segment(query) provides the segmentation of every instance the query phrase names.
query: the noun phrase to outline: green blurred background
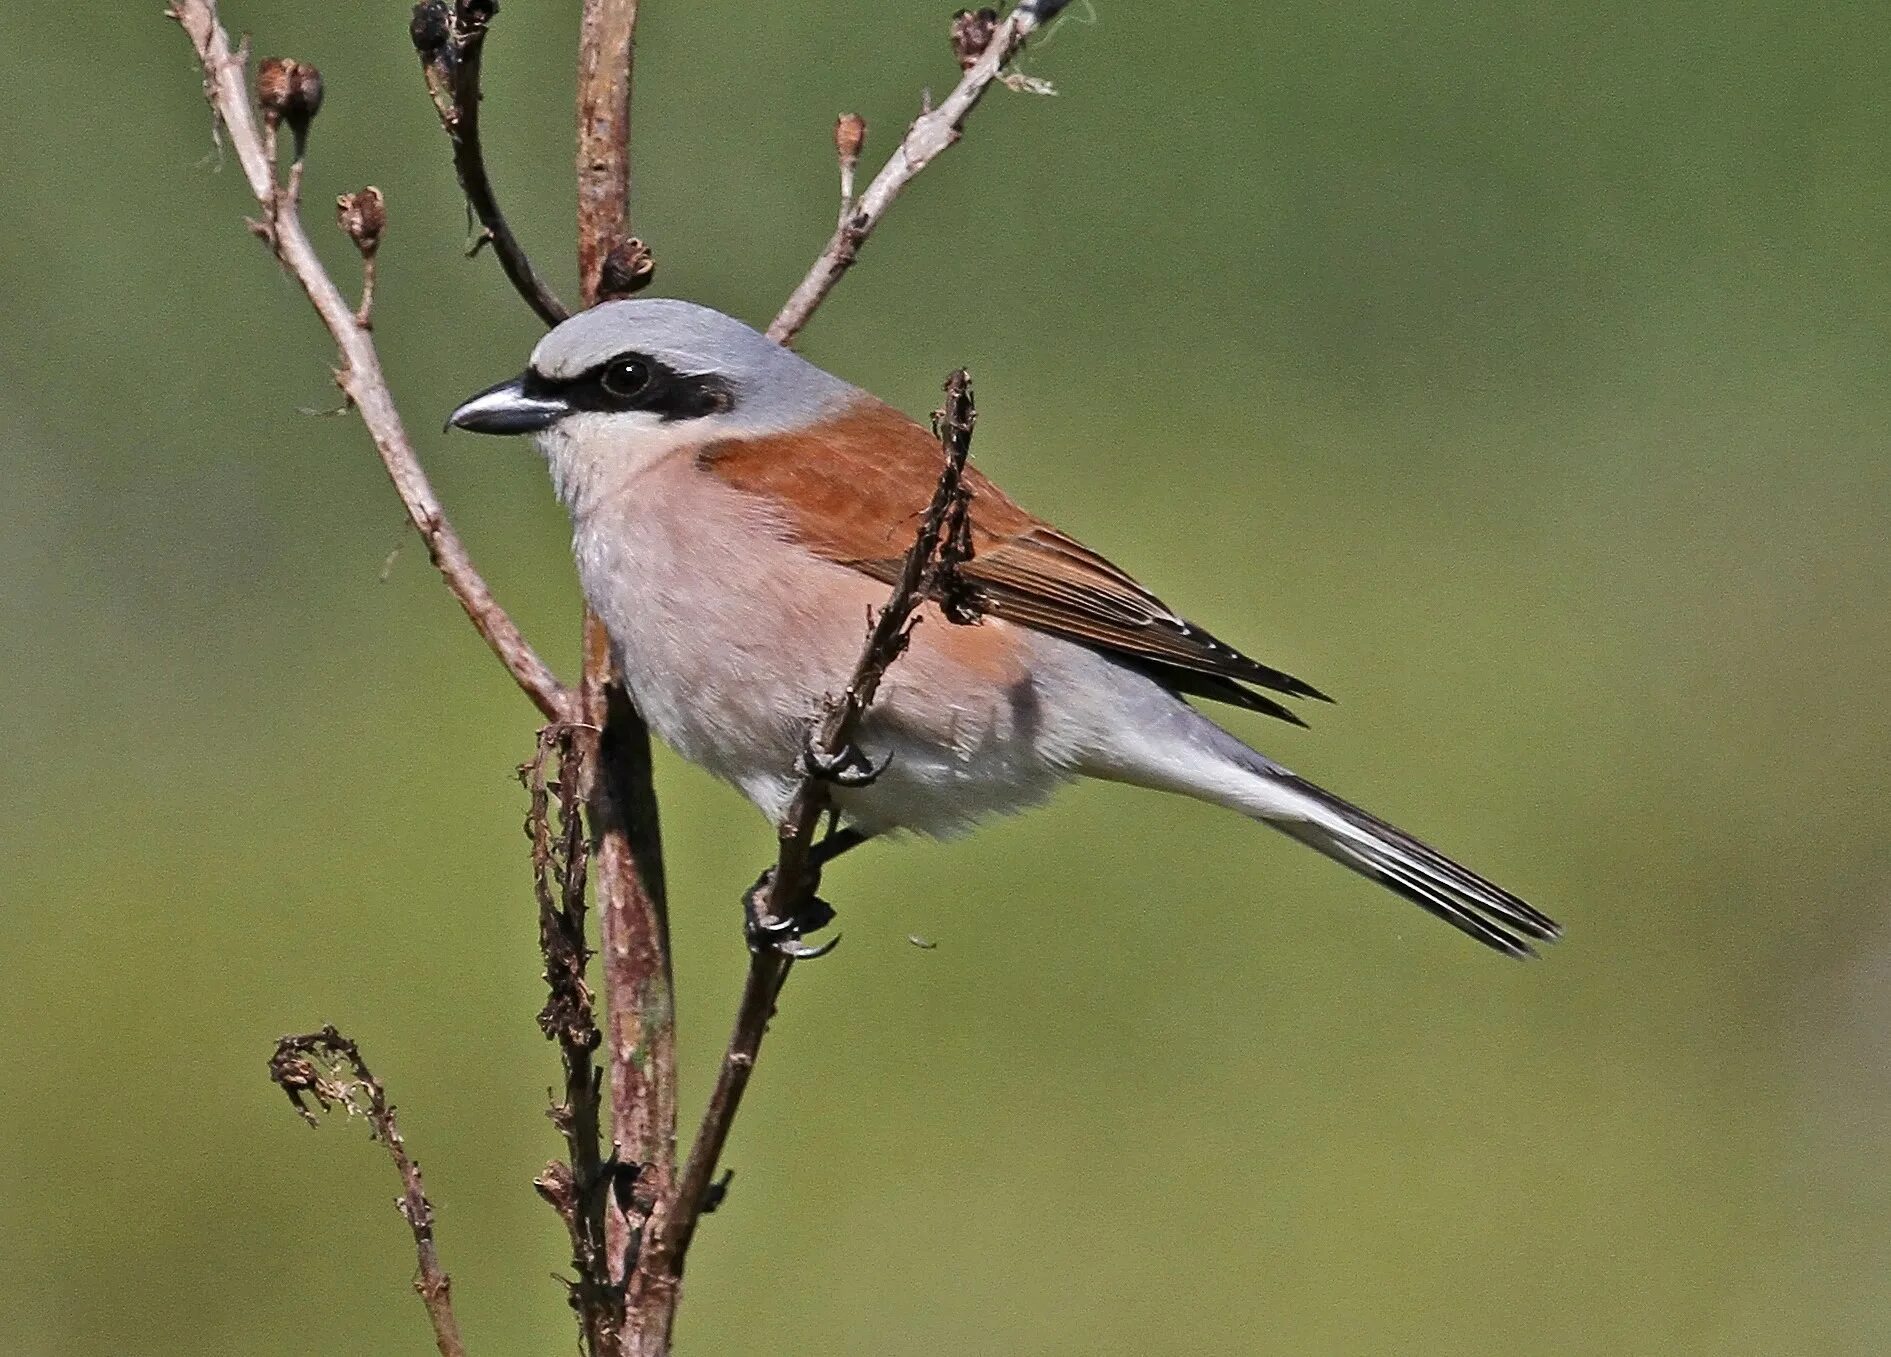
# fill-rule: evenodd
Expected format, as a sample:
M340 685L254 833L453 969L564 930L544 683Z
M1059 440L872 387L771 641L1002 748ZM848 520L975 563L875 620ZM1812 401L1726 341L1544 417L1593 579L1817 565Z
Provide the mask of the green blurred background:
M1286 841L1194 804L1095 786L961 844L884 846L832 872L847 945L796 976L730 1150L735 1190L696 1246L681 1332L686 1353L1881 1353L1891 1346L1891 718L1891 365L1889 9L1790 3L1093 3L1028 56L1057 99L994 92L963 145L920 179L803 341L810 357L922 413L953 363L977 374L984 467L1231 639L1339 694L1311 733L1230 717L1271 752L1459 853L1562 918L1570 937L1541 965L1508 964ZM216 160L186 41L148 4L15 4L1 46L0 646L12 714L0 727L0 1351L23 1354L423 1352L429 1346L387 1165L359 1126L302 1127L263 1072L273 1037L332 1019L363 1040L427 1171L468 1340L481 1355L569 1350L560 1228L527 1184L554 1149L516 765L536 723L432 575L354 419L329 417L331 348L298 293L244 233L241 177ZM862 112L876 165L918 103L952 83L944 3L647 4L637 74L637 223L660 255L660 287L765 322L832 226L832 118ZM489 260L464 261L460 199L405 36L407 5L249 0L225 18L327 75L307 198L337 272L355 269L325 204L367 181L390 196L378 333L395 388L451 513L527 633L570 669L577 607L561 517L529 448L433 432L458 397L516 370L536 330ZM687 1107L699 1106L741 976L735 897L768 855L769 831L735 795L664 756ZM570 295L572 4L515 2L489 45L487 118L495 175L521 235Z

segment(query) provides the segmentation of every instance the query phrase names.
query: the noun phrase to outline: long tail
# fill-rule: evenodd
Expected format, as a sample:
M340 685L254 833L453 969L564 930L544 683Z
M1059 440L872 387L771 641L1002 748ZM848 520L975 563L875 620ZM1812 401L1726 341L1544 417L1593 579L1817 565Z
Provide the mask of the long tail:
M1363 876L1378 883L1495 950L1516 958L1534 956L1533 942L1552 942L1560 936L1560 926L1526 902L1397 828L1300 777L1256 751L1156 682L1114 664L1080 671L1072 707L1079 711L1099 691L1111 700L1089 708L1097 715L1094 733L1075 761L1074 772L1192 796L1228 808L1286 833Z
M1521 899L1395 827L1284 769L1269 770L1265 775L1280 804L1261 813L1243 806L1250 814L1389 889L1470 936L1504 954L1521 958L1534 955L1531 941L1549 942L1561 937L1559 925Z

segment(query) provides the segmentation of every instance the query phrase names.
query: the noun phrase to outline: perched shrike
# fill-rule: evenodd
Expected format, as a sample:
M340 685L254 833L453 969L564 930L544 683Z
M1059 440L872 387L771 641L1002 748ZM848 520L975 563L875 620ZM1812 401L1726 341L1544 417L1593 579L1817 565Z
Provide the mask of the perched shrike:
M781 818L796 784L808 723L848 681L871 610L884 602L943 467L943 450L926 428L721 312L676 300L621 300L569 318L540 340L523 375L475 395L451 414L450 425L487 434L534 434L572 521L581 589L609 631L623 680L652 729L680 754L738 787L771 821ZM1390 825L1289 772L1198 713L1185 698L1212 699L1300 723L1272 694L1320 699L1314 687L1248 657L1177 614L1109 561L1021 508L976 470L966 470L974 555L959 574L983 620L955 626L926 603L909 650L890 669L861 727L860 752L885 770L867 785L833 787L847 845L892 829L950 836L988 815L1018 811L1045 799L1066 779L1084 775L1193 796L1282 830L1502 953L1522 957L1560 929L1530 905Z

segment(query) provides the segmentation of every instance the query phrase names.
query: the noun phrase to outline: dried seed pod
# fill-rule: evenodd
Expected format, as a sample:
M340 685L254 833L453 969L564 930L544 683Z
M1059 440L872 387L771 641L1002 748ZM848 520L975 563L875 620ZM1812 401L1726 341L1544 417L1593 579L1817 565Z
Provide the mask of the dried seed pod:
M320 110L324 94L322 78L318 68L308 63L290 61L288 65L288 85L283 117L299 140L305 137L309 125Z
M597 291L598 301L622 299L645 289L654 278L655 266L654 255L640 238L619 238L611 247L600 264Z
M838 158L844 170L851 172L857 164L863 149L867 130L867 123L859 114L848 113L840 115L835 126L834 139Z
M487 28L500 9L498 0L457 0L456 13L456 25L462 33Z
M354 193L340 195L336 200L338 224L354 243L364 258L372 258L378 249L386 223L384 194L376 187L368 186Z
M266 57L259 62L255 79L255 94L266 127L273 130L280 125L288 105L292 72L297 64L293 60L276 57Z
M430 64L437 60L446 47L452 32L452 12L445 0L424 0L414 6L410 23L410 38L422 61Z

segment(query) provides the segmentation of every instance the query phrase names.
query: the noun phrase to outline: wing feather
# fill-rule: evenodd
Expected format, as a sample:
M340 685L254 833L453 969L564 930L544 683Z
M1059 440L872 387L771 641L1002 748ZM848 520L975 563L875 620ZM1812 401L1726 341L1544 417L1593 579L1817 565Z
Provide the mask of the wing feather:
M1310 684L1255 660L1179 615L1112 562L1023 510L977 470L967 470L973 555L960 572L975 605L990 615L1083 644L1137 668L1178 692L1228 702L1303 725L1291 710L1251 689L1330 701ZM911 529L935 487L944 454L926 430L878 401L863 400L816 435L788 434L722 441L700 453L699 464L740 490L766 498L798 539L825 558L889 582L897 576Z

